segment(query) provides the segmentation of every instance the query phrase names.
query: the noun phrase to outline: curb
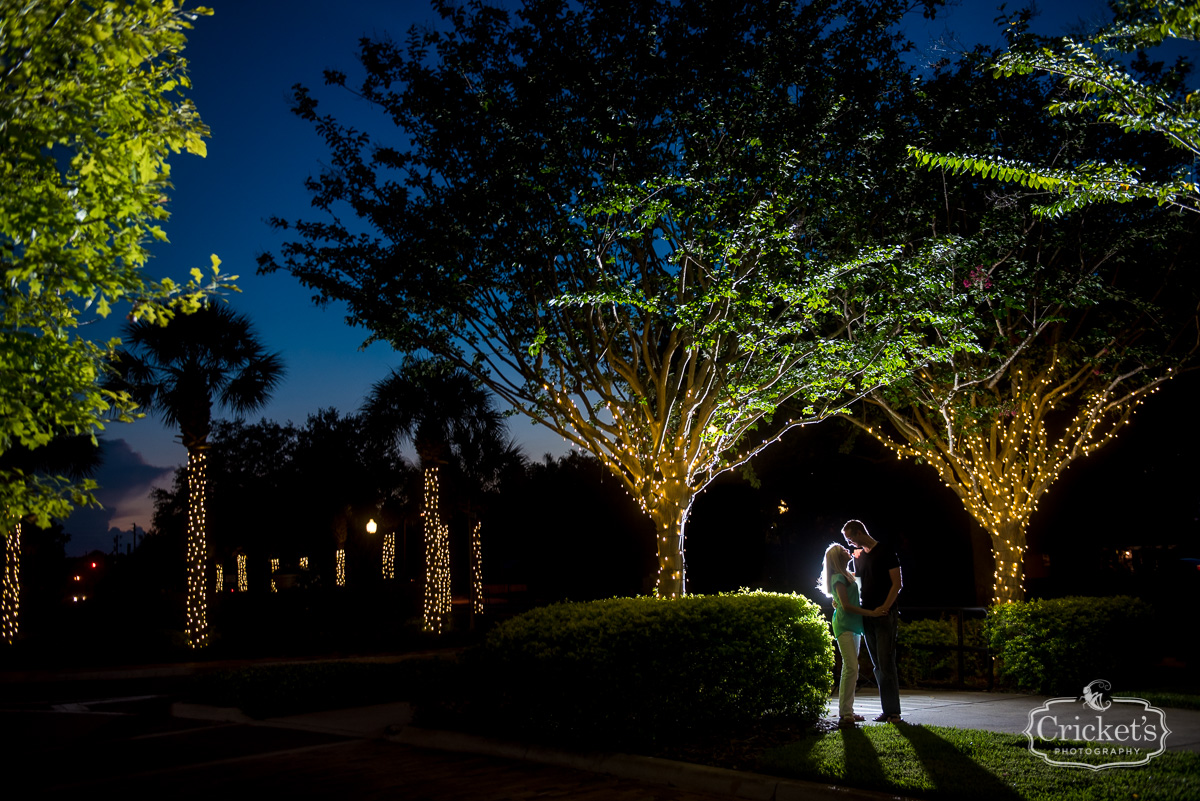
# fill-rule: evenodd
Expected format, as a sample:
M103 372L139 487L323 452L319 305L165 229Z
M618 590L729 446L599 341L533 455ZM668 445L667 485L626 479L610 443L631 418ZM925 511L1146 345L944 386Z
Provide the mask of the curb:
M906 797L879 792L766 775L650 757L613 753L574 753L541 746L501 740L457 732L422 729L410 726L386 737L388 741L418 747L515 759L609 775L618 778L669 786L691 791L758 801L909 801Z

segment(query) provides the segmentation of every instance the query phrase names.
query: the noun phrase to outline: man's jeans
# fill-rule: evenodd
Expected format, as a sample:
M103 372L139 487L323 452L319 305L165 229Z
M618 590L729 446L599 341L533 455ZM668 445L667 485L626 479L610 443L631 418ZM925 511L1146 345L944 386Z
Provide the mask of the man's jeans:
M894 605L884 617L863 617L865 643L874 666L874 675L880 691L880 698L883 714L889 716L901 714L899 693L896 648L898 625L898 612Z

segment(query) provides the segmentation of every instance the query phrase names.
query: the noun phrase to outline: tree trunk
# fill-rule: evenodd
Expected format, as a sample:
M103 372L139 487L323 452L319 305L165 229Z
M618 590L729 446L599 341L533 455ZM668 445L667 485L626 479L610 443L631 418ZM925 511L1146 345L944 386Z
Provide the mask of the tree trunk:
M472 587L471 588L471 612L472 628L474 628L476 616L481 616L484 612L484 601L482 567L481 522L475 519L472 526L471 535L471 543L470 566Z
M431 466L424 469L424 535L426 562L423 613L423 630L440 634L449 626L452 601L450 582L448 529L441 518L439 504L439 467Z
M3 577L0 583L0 635L11 646L19 634L20 569L21 525L18 521L9 533L4 543L4 554Z
M688 513L694 496L687 487L680 485L682 491L671 492L663 488L657 496L647 500L650 516L655 523L658 564L658 571L655 589L656 595L661 598L677 598L686 594L686 584L684 550L684 532Z
M1025 600L1024 575L1024 555L1026 550L1025 521L1006 521L995 528L989 528L995 565L995 571L993 577L992 603L1008 603Z
M187 563L187 588L185 632L189 646L194 649L204 648L208 643L209 633L207 620L206 575L206 493L207 455L204 449L189 449L187 470L189 497L186 559Z
M395 580L395 533L391 532L384 535L382 554L382 576L385 581Z
M992 538L989 532L980 525L972 525L970 533L970 541L972 561L974 596L974 603L979 606L988 606L992 600L994 589L995 560L992 547Z

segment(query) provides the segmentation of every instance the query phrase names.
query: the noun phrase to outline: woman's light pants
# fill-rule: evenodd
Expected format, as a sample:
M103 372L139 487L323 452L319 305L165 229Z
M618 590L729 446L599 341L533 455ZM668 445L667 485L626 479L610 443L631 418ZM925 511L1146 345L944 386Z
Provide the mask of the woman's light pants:
M861 636L852 632L845 631L837 636L838 647L841 655L842 665L839 687L839 715L843 717L853 715L854 695L859 672L859 651Z

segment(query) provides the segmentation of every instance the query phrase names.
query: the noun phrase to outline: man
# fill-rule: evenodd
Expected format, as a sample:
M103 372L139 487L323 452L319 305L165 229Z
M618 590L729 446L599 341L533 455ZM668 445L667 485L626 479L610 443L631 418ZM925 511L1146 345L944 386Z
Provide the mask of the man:
M880 692L882 714L876 718L877 722L902 723L900 706L896 652L898 614L895 603L902 587L901 568L895 548L885 543L881 543L870 536L864 524L858 520L850 520L842 528L843 537L852 548L855 559L855 571L861 582L861 607L885 613L880 617L863 617L864 638L874 667L874 672Z

